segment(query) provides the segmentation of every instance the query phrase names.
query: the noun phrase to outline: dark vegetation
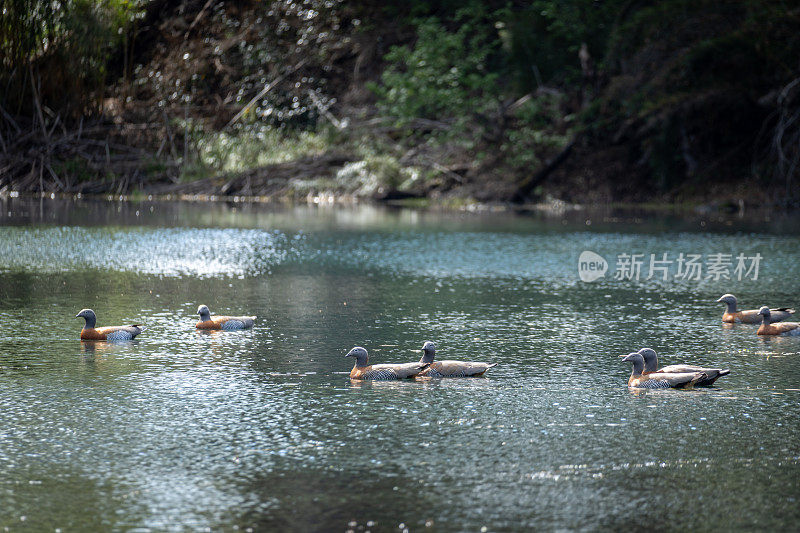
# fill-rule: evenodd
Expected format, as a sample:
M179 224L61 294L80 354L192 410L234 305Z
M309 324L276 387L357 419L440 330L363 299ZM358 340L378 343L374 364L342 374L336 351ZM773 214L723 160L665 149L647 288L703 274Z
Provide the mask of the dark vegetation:
M800 3L795 1L597 0L347 2L334 0L259 2L128 0L85 1L4 0L0 27L0 191L236 195L306 198L333 195L387 198L427 197L519 202L555 199L571 202L738 202L791 206L800 203Z

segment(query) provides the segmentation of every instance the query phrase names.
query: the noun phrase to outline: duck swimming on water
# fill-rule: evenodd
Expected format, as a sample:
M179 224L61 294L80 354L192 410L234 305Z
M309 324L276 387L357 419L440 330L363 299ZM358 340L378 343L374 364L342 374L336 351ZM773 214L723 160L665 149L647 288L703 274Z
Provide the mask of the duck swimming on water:
M436 347L434 343L430 341L426 341L422 348L423 355L419 362L430 365L419 374L419 376L435 378L452 377L466 377L481 376L490 368L498 363L473 362L469 362L450 360L434 361Z
M670 373L662 372L656 372L644 375L644 359L640 353L636 352L632 352L625 356L621 356L623 361L632 362L632 372L628 381L628 386L632 388L655 389L678 388L691 388L700 381L708 378L703 372Z
M204 305L200 305L197 312L200 316L200 320L196 325L196 329L207 330L238 330L251 328L254 324L255 316L211 316L208 306Z
M762 318L763 322L756 332L757 335L780 336L800 336L800 323L794 322L783 322L775 324L772 323L772 310L765 306L759 310L759 314Z
M763 321L758 309L737 311L737 300L735 296L731 294L725 294L716 301L719 303L725 303L727 307L721 320L726 323L740 323L757 324ZM772 315L771 322L779 322L788 318L796 311L791 308L786 307L770 309Z
M699 372L704 373L707 377L694 385L698 386L711 386L718 378L729 374L731 370L725 369L707 368L696 366L683 364L669 365L658 369L658 357L656 351L650 348L644 348L638 351L643 356L645 368L642 375L647 375L658 372L673 373L695 373Z
M370 366L368 353L365 348L357 346L351 349L344 357L355 357L355 364L349 375L351 379L362 380L395 380L414 377L430 365L426 363L379 364Z
M85 318L85 324L81 331L80 340L132 340L144 330L143 326L139 324L124 326L113 326L96 328L96 316L94 311L90 309L82 309L76 316L76 318Z

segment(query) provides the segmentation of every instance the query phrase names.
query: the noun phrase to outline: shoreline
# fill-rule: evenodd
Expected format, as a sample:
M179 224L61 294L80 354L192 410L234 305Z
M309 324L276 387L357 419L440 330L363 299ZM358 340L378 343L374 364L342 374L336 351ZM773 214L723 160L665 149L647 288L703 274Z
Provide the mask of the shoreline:
M620 210L659 213L679 212L684 213L738 215L769 210L788 214L800 212L800 207L781 205L758 204L748 205L741 201L737 204L730 202L715 204L699 202L641 202L571 203L556 199L535 202L515 203L507 201L480 201L467 197L431 197L427 196L390 199L331 193L309 194L304 197L294 197L287 195L226 195L199 193L178 193L156 194L136 191L129 194L95 194L52 192L25 192L0 190L0 200L11 199L34 199L87 200L113 202L195 202L256 204L294 206L304 205L311 206L317 205L344 206L368 205L412 209L460 212L545 212L560 213L572 211Z

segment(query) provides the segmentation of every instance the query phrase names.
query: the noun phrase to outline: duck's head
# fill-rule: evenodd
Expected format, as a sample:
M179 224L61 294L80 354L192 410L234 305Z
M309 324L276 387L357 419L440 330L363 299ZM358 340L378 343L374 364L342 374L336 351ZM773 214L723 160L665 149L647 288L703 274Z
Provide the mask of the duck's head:
M344 357L354 357L356 360L356 366L367 366L368 360L368 353L365 348L356 346L349 351Z
M620 355L620 356L624 362L631 362L633 366L633 373L637 375L641 374L644 369L644 358L640 353L636 352L632 352L627 355Z
M197 312L200 316L201 320L205 321L210 320L210 310L207 305L200 305L198 308Z
M644 362L645 368L648 372L655 372L658 366L658 362L657 353L651 348L644 348L640 349L638 353L642 356Z
M619 355L623 362L635 362L639 361L643 363L644 359L641 353L637 352L632 352L626 355Z
M75 318L84 318L86 322L86 327L94 327L96 323L96 316L94 311L90 309L82 309L76 316Z
M433 363L434 358L436 349L435 344L431 341L426 341L423 345L422 349L423 355L421 362L424 363L429 363L427 364Z
M737 303L737 300L735 296L731 294L725 294L717 300L717 303L726 303L730 311L735 311Z
M771 316L771 312L768 306L762 306L759 310L758 314L762 316L765 323L769 323Z

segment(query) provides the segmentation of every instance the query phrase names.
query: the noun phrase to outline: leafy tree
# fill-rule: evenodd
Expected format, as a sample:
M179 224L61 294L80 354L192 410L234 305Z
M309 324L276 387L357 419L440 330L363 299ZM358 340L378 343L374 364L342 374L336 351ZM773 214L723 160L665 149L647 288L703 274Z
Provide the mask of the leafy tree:
M496 100L502 95L504 87L503 76L505 66L498 26L502 27L506 13L504 9L489 11L480 3L474 2L456 12L455 19L457 28L451 31L436 17L420 18L416 23L416 41L413 45L393 46L385 58L388 64L382 75L382 86L372 84L372 89L379 95L382 111L403 121L417 118L424 118L440 120L466 116L496 105Z

